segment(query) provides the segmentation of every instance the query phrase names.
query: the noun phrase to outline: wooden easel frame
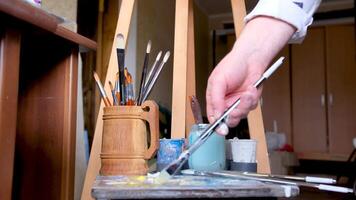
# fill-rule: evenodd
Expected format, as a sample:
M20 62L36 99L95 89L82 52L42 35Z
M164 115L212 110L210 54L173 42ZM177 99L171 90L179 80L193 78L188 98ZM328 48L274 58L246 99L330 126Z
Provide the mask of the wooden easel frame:
M193 0L176 0L175 28L174 53L172 107L172 130L171 134L172 138L185 138L193 122L193 116L189 104L189 96L195 94L195 72L194 37L194 33ZM104 104L101 102L96 124L95 132L88 166L83 188L81 199L83 200L92 199L91 195L91 187L96 177L99 173L100 167L100 155L102 139L102 129L103 123L101 117L103 113ZM251 138L258 141L257 159L258 163L258 172L265 173L270 173L270 169L261 110L260 104L256 109L249 114L248 118L250 134ZM123 0L120 9L115 35L121 33L124 35L126 44L130 24L134 6L135 0ZM236 38L241 33L243 26L243 19L246 14L245 4L244 0L231 0L232 8L234 19ZM113 45L110 57L108 68L105 80L114 79L117 69L117 58L115 45ZM105 81L105 88L108 88L108 81ZM116 37L114 37L113 44L116 44ZM107 91L108 95L111 92Z
M91 196L91 188L94 181L96 177L99 173L100 167L100 156L102 140L102 134L103 122L101 117L103 114L104 103L101 101L97 119L94 136L87 170L84 182L83 191L82 190L81 200L93 199ZM131 19L133 12L135 0L122 0L118 19L115 34L115 36L119 33L123 33L125 41L125 46L127 43L127 38L129 34L129 30ZM114 39L105 80L114 80L118 68L116 52L116 36ZM105 81L104 88L109 88L108 81ZM110 94L110 91L106 91L107 94Z

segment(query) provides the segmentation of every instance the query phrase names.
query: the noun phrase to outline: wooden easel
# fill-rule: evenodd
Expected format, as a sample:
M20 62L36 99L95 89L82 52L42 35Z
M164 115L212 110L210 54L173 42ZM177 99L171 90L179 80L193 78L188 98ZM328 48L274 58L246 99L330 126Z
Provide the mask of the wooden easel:
M193 122L193 116L189 104L189 96L195 94L195 74L194 51L194 30L193 7L193 0L176 0L174 55L172 107L172 130L171 134L172 138L185 138ZM92 147L81 199L83 200L92 199L91 194L91 188L94 181L100 170L100 156L102 137L102 127L103 123L101 118L104 106L101 102L96 125ZM265 173L270 173L270 170L261 111L259 105L248 117L251 138L258 140L257 162L258 160L258 172ZM125 38L125 44L129 32L129 28L134 6L135 0L123 0L120 9L115 35L122 33ZM243 26L243 19L246 13L244 0L231 0L233 11L234 20L237 37L240 33ZM106 76L106 80L113 80L117 70L117 61L115 45L113 45L111 52L108 68ZM115 36L113 44L117 43ZM107 84L104 88L109 88ZM105 80L105 84L109 82ZM111 92L107 91L108 95Z

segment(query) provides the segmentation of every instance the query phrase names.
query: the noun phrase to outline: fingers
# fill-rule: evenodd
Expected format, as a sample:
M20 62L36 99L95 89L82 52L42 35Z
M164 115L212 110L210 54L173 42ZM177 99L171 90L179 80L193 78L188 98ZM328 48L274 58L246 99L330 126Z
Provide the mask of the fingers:
M207 114L209 122L212 123L218 118L221 116L225 109L225 103L226 85L225 78L222 77L213 73L209 78L206 95L207 109Z
M215 130L216 133L220 135L225 136L228 134L229 130L228 126L224 123L221 123Z
M241 119L246 118L249 112L257 107L259 98L261 93L261 91L251 86L241 95L240 99L240 103L229 115L225 122L229 127L234 127L238 125Z
M238 125L241 120L241 119L246 118L249 112L257 107L259 98L261 93L261 90L257 90L257 89L251 86L241 95L240 99L240 103L228 116L225 120L225 123L222 123L215 129L216 133L224 136L227 135L229 130L228 127L234 127ZM234 101L230 101L228 107L234 103ZM217 119L214 119L211 123Z

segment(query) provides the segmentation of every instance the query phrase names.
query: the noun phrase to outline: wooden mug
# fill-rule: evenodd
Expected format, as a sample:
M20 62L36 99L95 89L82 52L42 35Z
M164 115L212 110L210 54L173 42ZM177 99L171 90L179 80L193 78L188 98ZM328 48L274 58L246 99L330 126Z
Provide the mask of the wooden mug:
M112 106L104 108L103 121L103 129L101 157L101 164L100 175L142 175L147 174L148 170L147 160L153 157L158 149L159 139L159 113L157 104L152 101L146 101L140 106ZM150 135L150 145L148 148L148 139L147 135Z

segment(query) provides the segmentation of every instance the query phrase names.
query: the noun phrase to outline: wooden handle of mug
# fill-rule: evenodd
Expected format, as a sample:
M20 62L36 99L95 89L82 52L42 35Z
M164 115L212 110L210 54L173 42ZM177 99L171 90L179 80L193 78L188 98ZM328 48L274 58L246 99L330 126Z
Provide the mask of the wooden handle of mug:
M149 123L150 139L150 146L146 152L145 151L144 157L145 159L149 159L154 156L158 148L159 142L159 116L158 105L153 101L146 101L141 105L142 109L146 110L149 109L149 111L147 111L143 112L142 117Z

